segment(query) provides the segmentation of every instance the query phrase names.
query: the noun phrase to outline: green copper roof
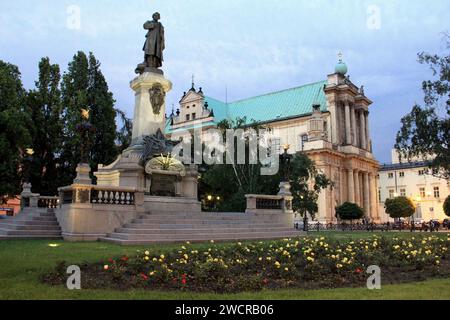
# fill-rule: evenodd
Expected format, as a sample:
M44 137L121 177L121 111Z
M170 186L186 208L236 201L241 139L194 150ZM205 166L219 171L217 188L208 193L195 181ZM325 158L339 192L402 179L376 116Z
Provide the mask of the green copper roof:
M322 111L327 111L327 106L325 94L323 89L327 82L322 81L310 84L277 92L267 94L234 102L227 104L211 97L205 96L205 101L208 102L209 109L214 111L214 121L216 124L224 119L233 120L246 117L249 124L254 121L263 123L298 117L312 113L312 109L313 105L320 105ZM169 124L166 128L166 133L172 132ZM209 121L206 125L212 125Z

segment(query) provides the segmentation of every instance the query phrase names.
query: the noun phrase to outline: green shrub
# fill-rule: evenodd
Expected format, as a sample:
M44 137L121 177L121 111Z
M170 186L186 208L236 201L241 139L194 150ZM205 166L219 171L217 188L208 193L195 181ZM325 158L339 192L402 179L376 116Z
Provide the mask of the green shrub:
M363 209L356 204L354 203L346 202L340 206L336 207L336 216L343 220L354 220L361 219L364 215L364 213Z
M391 218L404 218L409 217L413 215L415 211L415 207L411 200L410 199L406 197L401 196L391 199L387 199L385 203L385 205L386 213L390 215Z

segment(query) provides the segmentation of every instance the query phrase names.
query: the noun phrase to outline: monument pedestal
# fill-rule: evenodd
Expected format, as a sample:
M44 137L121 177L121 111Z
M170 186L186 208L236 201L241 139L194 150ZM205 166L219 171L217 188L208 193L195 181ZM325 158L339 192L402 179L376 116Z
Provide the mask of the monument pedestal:
M75 179L73 183L76 184L87 185L91 185L92 181L90 177L90 172L91 168L90 168L89 164L83 163L79 163L76 169L77 174Z
M143 151L143 139L147 136L156 134L159 129L164 133L165 123L165 96L172 88L172 83L161 74L150 72L145 72L132 80L130 86L135 93L135 105L133 123L132 139L131 146L122 153L115 162L107 166L99 165L98 172L94 173L97 178L97 184L105 186L118 186L145 188L145 173L141 158Z
M165 96L172 88L172 83L161 74L150 72L145 72L133 80L130 85L135 93L135 105L133 122L132 141L130 150L139 150L139 146L141 146L144 137L154 134L158 131L158 129L164 132L165 124Z

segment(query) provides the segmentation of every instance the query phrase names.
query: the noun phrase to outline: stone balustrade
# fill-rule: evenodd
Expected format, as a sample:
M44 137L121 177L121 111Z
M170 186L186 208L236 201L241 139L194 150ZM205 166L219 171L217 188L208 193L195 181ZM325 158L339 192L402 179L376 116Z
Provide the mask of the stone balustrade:
M59 203L59 197L57 196L39 196L38 201L38 207L41 208L45 208L54 209L58 207Z
M70 186L64 187L59 189L60 197L59 195L59 200L62 205L80 203L80 204L117 205L132 206L139 205L143 205L144 197L144 191L131 187L116 187L108 186L86 185L79 185L75 184Z
M278 211L280 213L293 213L292 208L292 196L288 195L262 195L248 194L246 196L247 202L247 206L246 213L272 212Z

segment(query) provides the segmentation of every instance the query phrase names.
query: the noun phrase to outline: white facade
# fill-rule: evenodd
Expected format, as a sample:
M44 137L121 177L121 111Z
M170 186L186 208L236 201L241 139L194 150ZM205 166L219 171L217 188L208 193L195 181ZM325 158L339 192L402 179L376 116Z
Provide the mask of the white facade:
M414 216L414 221L419 221L423 220L427 222L436 219L441 221L447 218L443 210L443 205L445 200L450 193L450 181L445 179L434 176L428 167L425 162L400 163L397 154L394 150L392 153L392 164L383 166L380 170L379 175L379 195L381 217L382 221L387 221L392 220L385 212L384 205L385 199L401 196L405 196L411 199L416 206L416 212Z

